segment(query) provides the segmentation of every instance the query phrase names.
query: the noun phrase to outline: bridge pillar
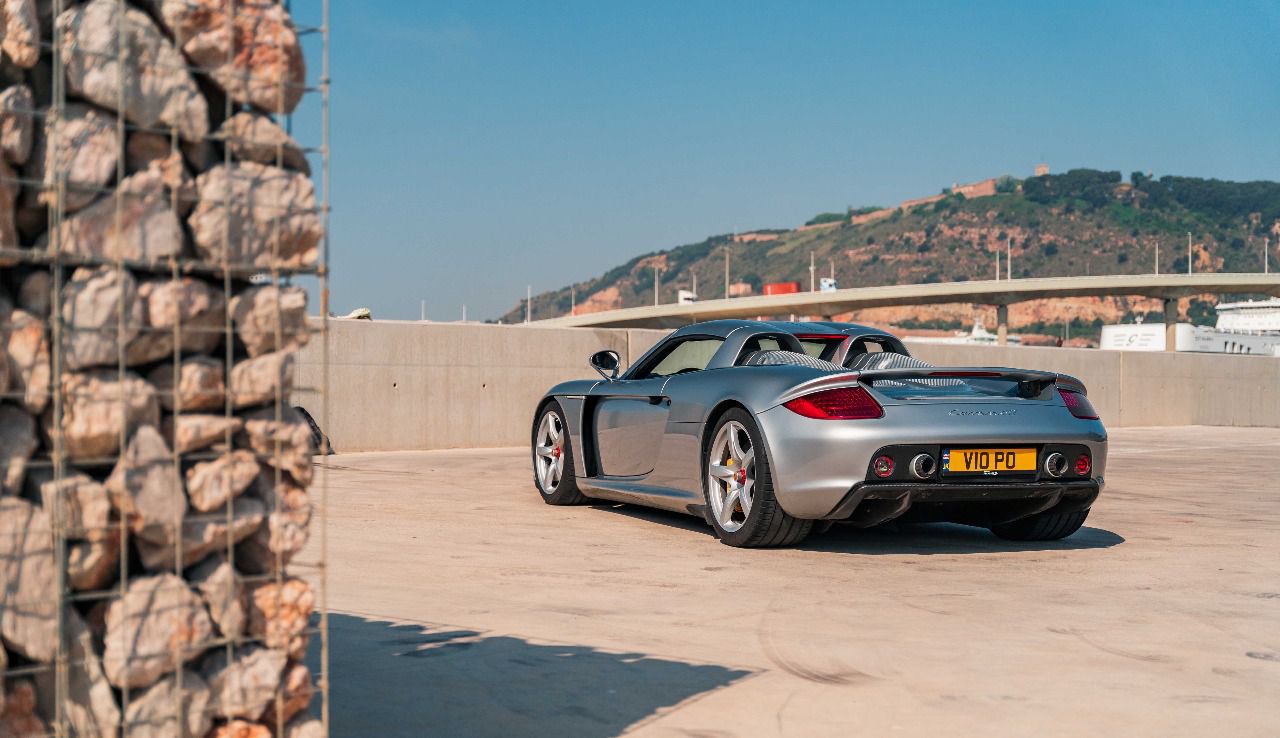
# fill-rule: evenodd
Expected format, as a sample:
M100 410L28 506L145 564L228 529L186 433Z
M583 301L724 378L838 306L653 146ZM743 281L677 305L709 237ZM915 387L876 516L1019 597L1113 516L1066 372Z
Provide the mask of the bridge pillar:
M997 305L997 344L1002 346L1008 344L1008 305Z
M1178 316L1179 301L1175 298L1165 298L1164 303L1165 345L1165 351L1176 351L1176 328Z

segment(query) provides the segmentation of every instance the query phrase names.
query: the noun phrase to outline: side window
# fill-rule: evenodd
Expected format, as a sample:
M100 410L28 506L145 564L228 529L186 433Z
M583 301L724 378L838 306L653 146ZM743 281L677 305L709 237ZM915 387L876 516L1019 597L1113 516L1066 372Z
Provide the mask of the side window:
M662 377L691 372L705 369L723 342L721 338L693 338L678 343L664 355L649 369L641 374L638 378Z
M744 344L743 348L734 363L735 366L740 366L745 359L752 354L759 351L775 351L784 350L783 344L778 338L771 336L758 336L750 339Z

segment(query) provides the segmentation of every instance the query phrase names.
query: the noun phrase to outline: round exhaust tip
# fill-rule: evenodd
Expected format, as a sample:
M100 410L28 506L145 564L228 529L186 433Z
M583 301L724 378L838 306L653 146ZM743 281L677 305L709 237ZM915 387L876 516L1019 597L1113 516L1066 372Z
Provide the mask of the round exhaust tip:
M928 454L922 453L915 456L910 463L910 470L915 477L919 479L926 479L932 477L936 469L936 463L933 457Z
M1066 457L1060 453L1054 452L1047 456L1044 463L1044 471L1052 477L1060 477L1066 472L1068 463Z

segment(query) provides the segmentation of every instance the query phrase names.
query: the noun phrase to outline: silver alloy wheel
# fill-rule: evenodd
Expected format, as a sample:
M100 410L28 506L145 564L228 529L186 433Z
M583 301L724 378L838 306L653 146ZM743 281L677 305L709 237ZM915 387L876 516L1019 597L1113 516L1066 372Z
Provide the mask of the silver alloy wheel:
M750 437L745 427L737 421L729 421L720 430L712 442L708 466L708 488L712 513L721 529L730 533L739 530L744 524L752 509L755 478L755 459Z
M563 424L557 412L549 411L544 414L537 433L535 450L538 480L544 494L551 494L555 492L562 478L565 463L564 459Z

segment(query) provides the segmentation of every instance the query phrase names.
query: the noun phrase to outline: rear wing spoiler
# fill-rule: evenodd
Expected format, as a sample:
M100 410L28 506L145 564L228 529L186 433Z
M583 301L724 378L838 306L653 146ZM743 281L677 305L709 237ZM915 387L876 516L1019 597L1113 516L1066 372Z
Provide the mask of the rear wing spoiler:
M873 383L877 380L937 380L982 378L1001 379L1045 385L1055 384L1086 395L1084 384L1078 379L1072 376L1053 372L999 367L929 367L927 368L913 368L870 370L855 373L859 382Z

